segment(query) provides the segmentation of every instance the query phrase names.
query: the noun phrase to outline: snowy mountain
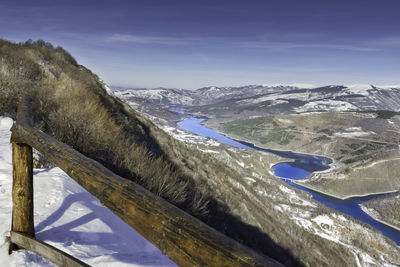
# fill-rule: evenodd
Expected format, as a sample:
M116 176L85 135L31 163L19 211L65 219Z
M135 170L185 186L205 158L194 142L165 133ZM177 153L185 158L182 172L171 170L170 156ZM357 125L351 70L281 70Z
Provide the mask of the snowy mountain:
M195 90L157 88L153 89L125 89L117 87L113 87L116 95L126 101L137 99L143 100L157 104L168 105L201 105L217 103L228 99L246 97L269 93L286 91L289 90L299 89L299 87L282 85L247 85L249 86L233 87L217 87L215 86L205 87Z
M115 91L115 95L128 101L134 99L143 99L149 102L165 105L189 105L193 104L194 100L189 90L173 89L157 88L155 89L137 89L119 90Z
M299 88L295 86L281 85L247 85L249 86L233 87L218 87L214 86L201 88L193 91L193 95L196 99L195 104L198 105L207 104L211 104L234 98L238 98L247 97L264 94L299 89Z
M204 106L203 109L222 110L254 110L263 111L271 113L279 113L315 111L371 110L383 110L400 111L400 87L364 85L332 85L315 88L302 88L290 85L253 85L238 87L218 87L214 86L201 88L193 91L177 89L130 89L122 91L117 91L116 95L127 102L134 102L141 101L150 102L154 104L163 105Z
M244 116L252 116L272 114L286 114L319 111L366 111L387 110L395 112L400 112L400 88L383 88L370 85L342 86L331 85L311 89L301 88L275 91L268 93L251 96L230 98L222 101L201 106L196 106L188 108L189 112L196 113L201 113L209 116L214 115L242 114Z
M400 111L400 88L379 88L372 85L352 85L350 86L329 86L312 89L304 89L285 93L273 96L271 99L296 99L304 102L304 104L293 110L298 112L307 111L322 111L367 110L385 110Z

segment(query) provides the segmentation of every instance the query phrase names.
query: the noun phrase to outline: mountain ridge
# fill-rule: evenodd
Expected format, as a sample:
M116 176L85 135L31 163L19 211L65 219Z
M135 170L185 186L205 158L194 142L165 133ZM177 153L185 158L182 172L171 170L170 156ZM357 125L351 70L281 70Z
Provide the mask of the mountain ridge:
M210 117L219 116L227 117L234 113L240 118L273 114L283 114L325 111L373 111L384 110L394 112L400 112L400 88L388 86L379 87L372 85L333 85L311 88L302 88L287 86L266 87L257 85L252 85L241 87L204 87L193 91L177 89L130 89L115 91L116 96L121 98L135 106L135 108L156 113L155 109L159 107L165 110L169 110L174 106L181 106L190 114ZM169 117L177 117L173 113Z

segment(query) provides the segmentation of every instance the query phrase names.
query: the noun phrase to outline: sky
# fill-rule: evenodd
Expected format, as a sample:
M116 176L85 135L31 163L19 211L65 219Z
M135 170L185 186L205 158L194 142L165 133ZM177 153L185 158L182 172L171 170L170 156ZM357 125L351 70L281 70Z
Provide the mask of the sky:
M74 56L79 63L89 68L109 85L140 88L161 87L193 89L208 86L237 86L251 84L311 84L318 85L341 84L370 84L381 85L400 84L400 0L228 0L125 0L82 0L78 1L42 0L29 1L1 0L0 5L0 38L17 42L42 39L56 46L62 46Z

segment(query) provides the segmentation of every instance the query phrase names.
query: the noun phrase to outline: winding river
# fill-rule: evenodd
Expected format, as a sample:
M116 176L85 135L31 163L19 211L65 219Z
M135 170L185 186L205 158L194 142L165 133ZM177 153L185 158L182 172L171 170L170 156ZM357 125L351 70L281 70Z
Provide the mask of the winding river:
M359 205L364 201L377 196L370 196L358 198L352 198L344 200L331 197L311 190L303 187L292 182L293 180L306 179L311 172L324 170L329 168L329 164L332 162L329 158L305 154L296 153L285 151L279 151L257 147L249 143L233 140L211 129L207 128L200 124L208 118L202 117L192 117L179 122L178 126L182 129L204 137L208 137L213 138L221 142L232 146L246 148L254 149L271 153L294 160L295 161L279 163L273 166L273 170L276 176L280 178L291 186L310 193L313 199L323 204L328 207L349 215L356 219L368 224L382 232L386 236L394 241L398 245L400 245L400 232L395 229L377 221L362 210Z

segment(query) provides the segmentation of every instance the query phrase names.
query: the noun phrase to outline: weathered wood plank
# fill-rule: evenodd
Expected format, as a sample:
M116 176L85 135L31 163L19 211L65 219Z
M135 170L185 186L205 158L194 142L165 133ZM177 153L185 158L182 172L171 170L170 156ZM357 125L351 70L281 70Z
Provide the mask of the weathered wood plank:
M33 164L32 147L22 143L16 142L11 137L12 147L13 179L12 194L13 207L12 214L12 221L11 230L22 232L29 236L34 237L35 235L34 230L33 205ZM20 104L18 108L17 122L25 125L32 126L32 121L31 119L32 115L29 109L28 99L24 99ZM11 242L9 252L19 248L12 243Z
M30 236L34 237L33 208L33 169L32 148L28 145L12 143L13 178L12 195L13 204L12 221L12 231L22 232Z
M22 233L11 231L11 242L19 246L20 247L33 252L42 257L50 261L58 266L69 267L75 267L90 266L81 261L50 245L41 241L37 240L34 238Z
M13 135L36 149L52 162L58 166L124 221L159 248L180 266L276 266L281 264L248 248L227 237L219 232L136 184L115 174L97 162L84 156L67 145L60 142L44 133L25 124L17 124L12 127Z

